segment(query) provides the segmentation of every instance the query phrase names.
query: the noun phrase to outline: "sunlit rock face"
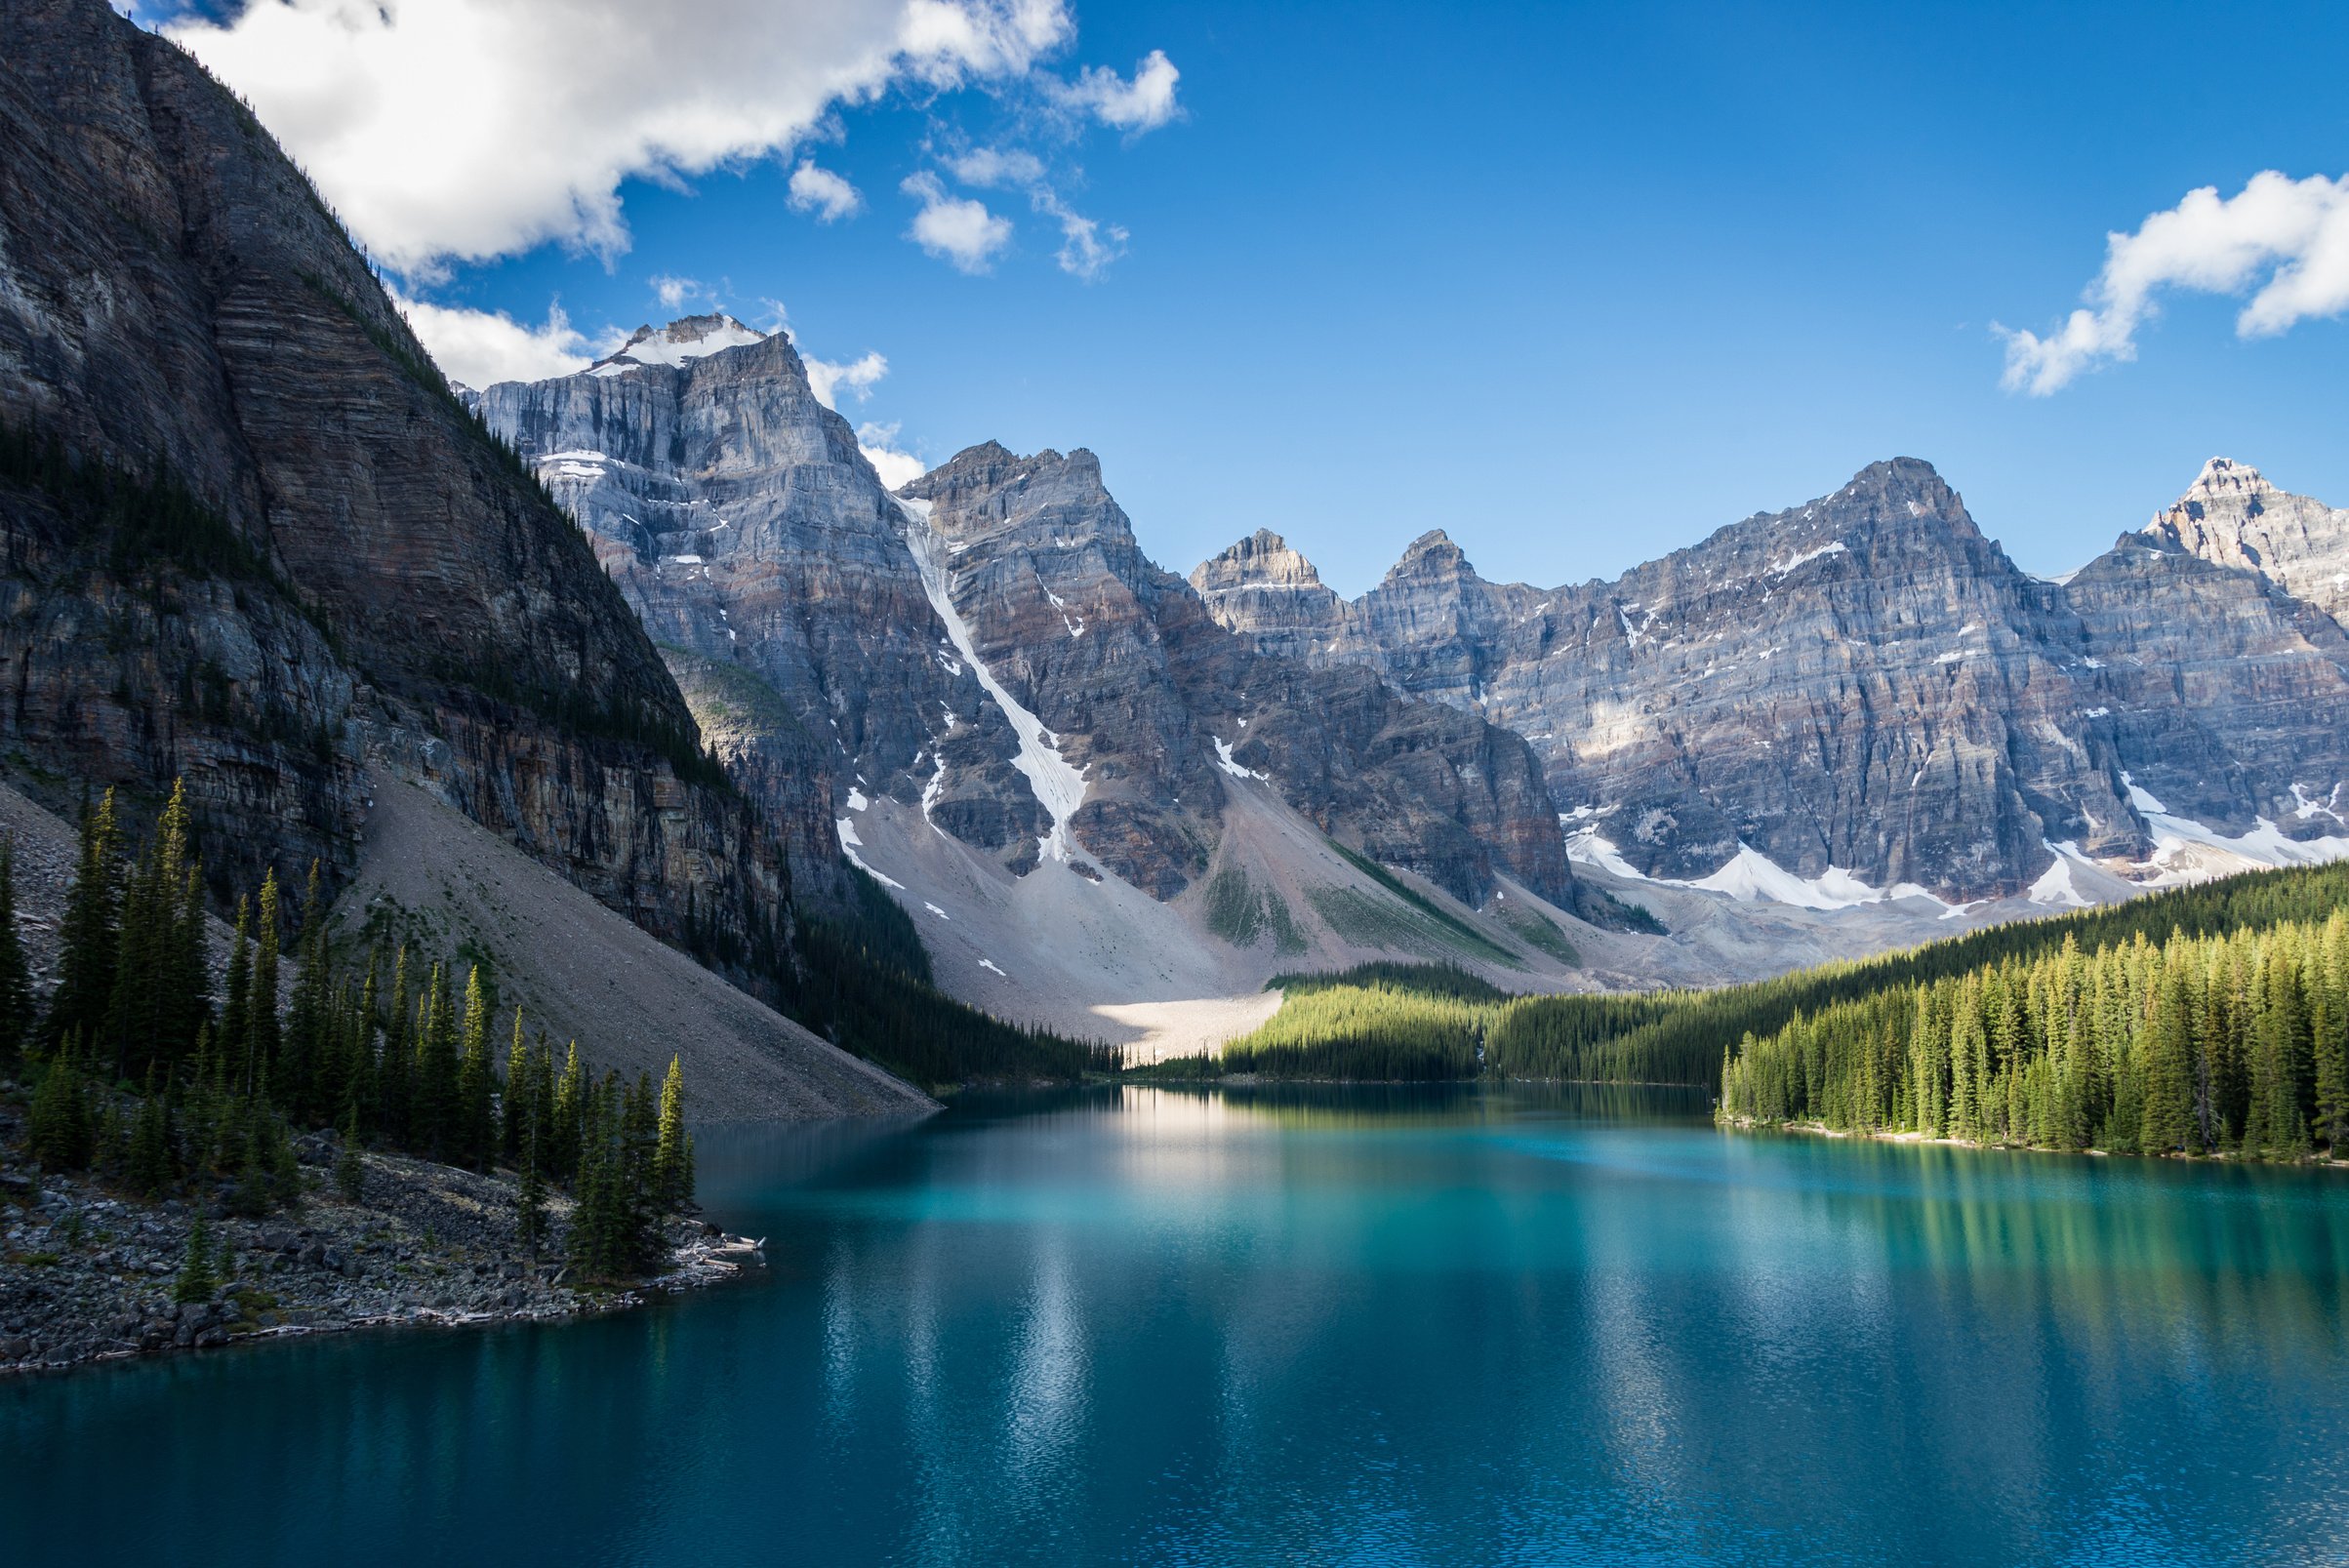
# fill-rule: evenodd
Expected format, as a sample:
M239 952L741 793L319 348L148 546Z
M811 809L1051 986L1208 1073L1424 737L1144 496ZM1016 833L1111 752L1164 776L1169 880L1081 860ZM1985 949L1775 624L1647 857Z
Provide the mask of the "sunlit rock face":
M1202 566L1194 579L1219 622L1256 642L1324 664L1362 664L1397 688L1479 713L1523 735L1543 757L1558 809L1640 874L1702 880L1751 850L1806 880L1842 870L1880 890L1909 882L1956 899L2023 892L2051 864L2050 840L2119 864L2141 862L2160 840L2123 777L2169 779L2203 820L2240 831L2268 817L2291 837L2316 838L2335 824L2305 810L2349 776L2339 633L2315 594L2342 513L2277 500L2231 465L2213 463L2178 507L2062 585L2017 570L1929 464L1899 459L1872 465L1836 493L1796 508L1750 518L1615 580L1552 589L1485 583L1442 531L1421 537L1380 585L1352 603L1339 600L1278 537L1262 533ZM2258 518L2289 514L2290 530L2257 535Z
M1085 848L1129 881L1169 897L1206 866L1222 810L1221 777L1259 774L1308 817L1387 862L1419 871L1471 904L1481 903L1504 871L1559 902L1571 904L1571 876L1535 759L1521 742L1471 715L1398 696L1361 669L1311 667L1301 661L1264 653L1217 624L1195 588L1144 556L1091 452L1016 456L992 443L964 452L904 492L927 506L954 602L990 670L1058 738L1062 754L1083 771L1087 790L1071 825Z
M586 530L599 560L639 614L723 758L784 826L803 867L802 897L837 894L841 863L833 825L850 788L917 803L936 779L941 754L952 760L957 792L931 802L947 826L991 849L1033 841L1036 807L1008 764L1017 741L950 645L905 542L906 516L863 457L848 423L815 397L803 361L784 336L761 337L721 317L701 317L639 333L628 347L581 375L484 388L477 404L493 431L513 444Z
M2218 566L2256 574L2338 620L2349 607L2349 511L2279 490L2255 469L2224 458L2212 458L2179 501L2155 518L2142 532L2157 547L2178 550Z
M1016 457L992 443L971 449L892 498L862 455L846 422L820 402L790 342L710 316L639 333L619 354L577 376L484 388L476 406L581 521L607 570L639 612L709 734L805 856L811 889L841 863L825 852L852 791L919 807L929 823L1024 876L1048 864L1117 876L1162 900L1177 896L1206 868L1216 848L1229 767L1268 774L1291 802L1330 831L1479 903L1504 872L1566 900L1573 882L1536 760L1519 741L1467 714L1399 697L1363 670L1321 671L1257 651L1217 626L1189 586L1147 560L1088 452Z

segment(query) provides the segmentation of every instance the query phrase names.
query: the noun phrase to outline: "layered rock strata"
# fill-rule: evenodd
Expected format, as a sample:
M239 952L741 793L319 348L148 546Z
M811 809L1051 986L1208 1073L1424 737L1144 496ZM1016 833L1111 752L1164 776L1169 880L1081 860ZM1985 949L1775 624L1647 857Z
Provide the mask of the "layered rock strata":
M1870 466L1831 497L1741 522L1613 581L1551 589L1484 582L1440 530L1421 538L1376 589L1341 600L1282 540L1260 533L1200 567L1192 579L1220 622L1257 642L1319 663L1368 666L1396 688L1478 713L1522 734L1542 755L1558 809L1637 874L1698 882L1722 875L1750 852L1803 879L1891 890L1907 884L1956 900L2023 893L2052 864L2051 841L2117 865L2149 866L2175 814L2221 831L2318 839L2339 824L2313 811L2349 776L2349 704L2340 630L2314 595L2326 582L2342 514L2275 492L2247 470L2216 461L2179 505L2062 585L2022 574L1926 463L1898 460ZM2169 789L2156 814L2137 798L2151 780Z
M663 938L729 950L766 973L789 922L789 869L778 842L700 753L692 716L644 631L578 530L456 398L316 193L240 103L180 50L93 0L12 0L0 64L0 416L10 456L0 472L7 594L0 616L1 734L34 780L55 776L155 791L183 776L223 880L250 887L265 863L295 880L313 857L338 880L356 855L369 758L412 779Z

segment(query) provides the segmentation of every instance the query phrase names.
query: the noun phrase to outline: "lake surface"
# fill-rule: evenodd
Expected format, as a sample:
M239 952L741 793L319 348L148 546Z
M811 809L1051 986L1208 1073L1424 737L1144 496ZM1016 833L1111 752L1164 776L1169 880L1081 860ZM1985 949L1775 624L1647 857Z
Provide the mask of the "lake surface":
M0 1387L0 1563L369 1564L752 1561L788 1563L2337 1563L2349 1558L2349 1179L2340 1174L2027 1155L1716 1133L1698 1097L1651 1091L1235 1093L1133 1090L966 1105L917 1127L712 1134L703 1142L704 1200L721 1224L773 1238L764 1278L637 1312L568 1326L349 1335Z

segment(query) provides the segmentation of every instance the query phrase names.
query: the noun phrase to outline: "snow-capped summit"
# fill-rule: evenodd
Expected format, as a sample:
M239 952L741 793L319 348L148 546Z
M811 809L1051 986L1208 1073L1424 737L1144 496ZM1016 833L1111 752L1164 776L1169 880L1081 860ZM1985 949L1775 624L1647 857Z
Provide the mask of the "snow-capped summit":
M616 376L640 365L677 365L728 349L759 342L769 336L724 313L711 313L685 317L657 329L648 324L638 328L619 350L590 366L587 375Z

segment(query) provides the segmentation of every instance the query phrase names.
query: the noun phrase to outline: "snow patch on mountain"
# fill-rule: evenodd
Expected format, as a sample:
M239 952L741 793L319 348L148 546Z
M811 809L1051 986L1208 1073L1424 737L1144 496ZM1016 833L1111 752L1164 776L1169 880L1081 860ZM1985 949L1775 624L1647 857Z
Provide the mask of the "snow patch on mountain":
M856 829L853 817L843 816L836 820L835 826L844 857L854 865L886 887L900 891L905 891L905 884L895 880L867 864L858 852L864 847Z
M950 639L982 687L1009 721L1018 739L1018 751L1012 761L1053 820L1053 831L1038 840L1039 854L1062 862L1083 857L1068 824L1086 797L1084 773L1061 756L1054 735L1002 686L977 653L970 627L952 602L937 537L930 524L931 502L893 497L907 521L906 540L919 572L925 593L949 632Z
M587 369L585 374L601 377L617 376L639 366L676 366L731 348L750 345L763 341L768 336L725 314L685 317L660 328L642 326L615 352Z
M2121 776L2131 802L2157 839L2150 859L2136 866L2133 880L2150 889L2175 886L2254 869L2319 864L2349 858L2349 835L2329 835L2306 839L2291 839L2271 818L2255 816L2252 830L2233 837L2195 820L2172 815L2159 798L2139 785L2126 770Z
M1828 556L1847 552L1847 546L1840 540L1807 551L1800 553L1775 564L1769 570L1773 577L1785 577L1808 562Z
M1235 762L1231 744L1219 737L1214 737L1213 744L1218 755L1220 769L1233 777L1270 782L1269 775L1249 769Z
M2052 907L2059 906L2085 908L2098 902L2083 894L2075 879L2074 872L2078 852L2077 844L2069 841L2061 845L2042 840L2054 858L2053 864L2027 889L2026 898L2032 903Z
M1738 903L1775 903L1821 911L1833 911L1894 901L1923 899L1951 911L1962 911L1966 905L1952 905L1919 883L1903 882L1881 889L1870 886L1846 869L1831 866L1817 878L1799 878L1741 841L1737 854L1705 879L1687 880L1651 877L1626 862L1612 842L1588 825L1572 829L1565 840L1569 857L1577 863L1594 865L1624 879L1721 895ZM1561 824L1576 821L1576 814L1560 814Z

